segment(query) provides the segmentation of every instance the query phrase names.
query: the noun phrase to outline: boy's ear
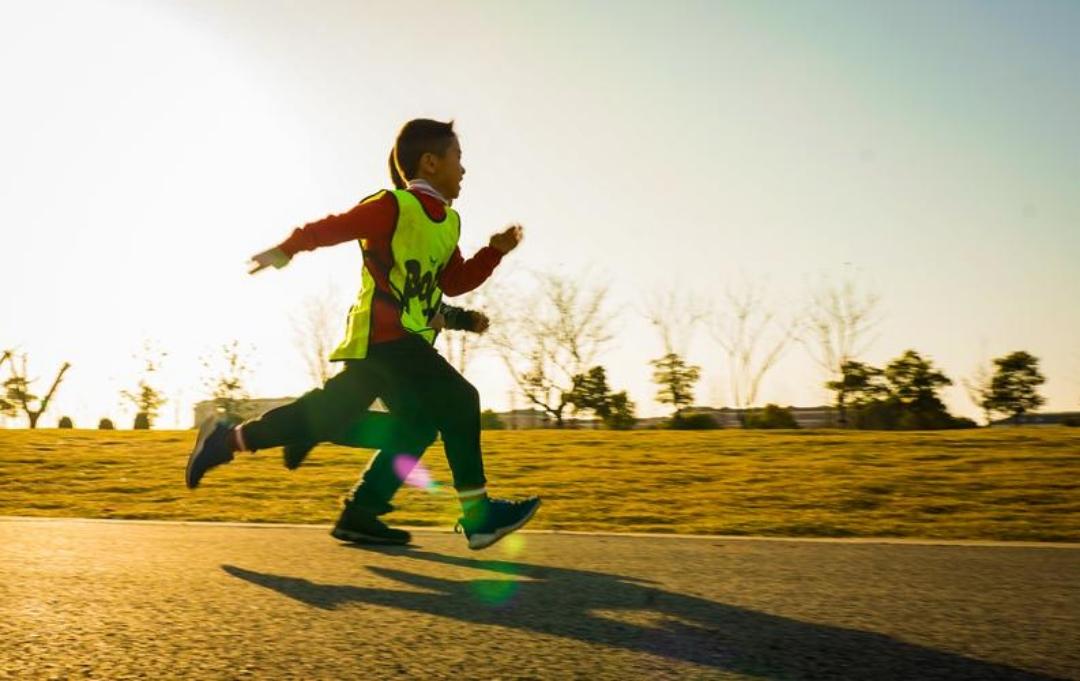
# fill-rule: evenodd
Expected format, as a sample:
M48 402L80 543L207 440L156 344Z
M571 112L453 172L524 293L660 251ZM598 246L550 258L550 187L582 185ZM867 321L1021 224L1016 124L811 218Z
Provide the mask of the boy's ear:
M420 158L418 166L419 168L428 172L434 172L437 161L436 155L431 152L424 152Z

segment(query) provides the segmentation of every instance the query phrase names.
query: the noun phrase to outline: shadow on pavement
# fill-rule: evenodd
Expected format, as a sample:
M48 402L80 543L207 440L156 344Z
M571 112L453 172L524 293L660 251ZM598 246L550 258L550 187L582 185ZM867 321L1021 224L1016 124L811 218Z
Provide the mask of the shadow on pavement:
M431 563L475 569L498 575L489 578L461 581L394 569L368 566L372 573L426 591L422 592L315 583L303 578L262 573L226 564L221 568L229 574L317 608L331 610L343 604L362 603L428 614L477 624L502 626L665 657L733 672L769 678L799 679L848 678L906 681L910 679L1051 679L1056 678L900 641L882 634L796 620L649 587L650 582L610 574L497 560L472 559L403 547L379 552Z

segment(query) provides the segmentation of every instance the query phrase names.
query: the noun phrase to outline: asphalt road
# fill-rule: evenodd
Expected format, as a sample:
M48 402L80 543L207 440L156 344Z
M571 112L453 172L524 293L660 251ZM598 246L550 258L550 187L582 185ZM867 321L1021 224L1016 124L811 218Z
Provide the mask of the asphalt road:
M460 536L432 530L415 534L415 547L372 551L340 544L327 535L326 528L0 519L0 678L189 679L574 678L587 679L1080 679L1080 547L979 546L600 536L524 533L484 552L469 552Z

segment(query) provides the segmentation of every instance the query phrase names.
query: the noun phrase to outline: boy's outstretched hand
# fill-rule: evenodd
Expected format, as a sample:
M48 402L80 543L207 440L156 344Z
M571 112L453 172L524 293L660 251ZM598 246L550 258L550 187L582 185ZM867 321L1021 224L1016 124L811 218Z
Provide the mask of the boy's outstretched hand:
M253 274L267 267L271 266L279 269L287 265L291 259L285 252L275 247L252 256L249 262L248 269L248 274Z
M479 334L483 334L489 328L490 322L489 318L482 312L471 310L467 310L466 312L469 325L465 330Z
M509 227L505 230L492 236L489 242L490 246L500 251L501 253L506 254L513 250L521 241L523 237L523 229L520 225L514 224Z

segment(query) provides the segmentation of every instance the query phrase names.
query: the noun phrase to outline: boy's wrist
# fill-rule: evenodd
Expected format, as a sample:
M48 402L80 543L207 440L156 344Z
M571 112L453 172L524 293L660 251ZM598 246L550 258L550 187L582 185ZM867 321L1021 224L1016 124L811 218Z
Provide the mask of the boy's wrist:
M444 329L449 330L462 330L462 309L454 306L443 304L438 312L443 316L444 325Z

